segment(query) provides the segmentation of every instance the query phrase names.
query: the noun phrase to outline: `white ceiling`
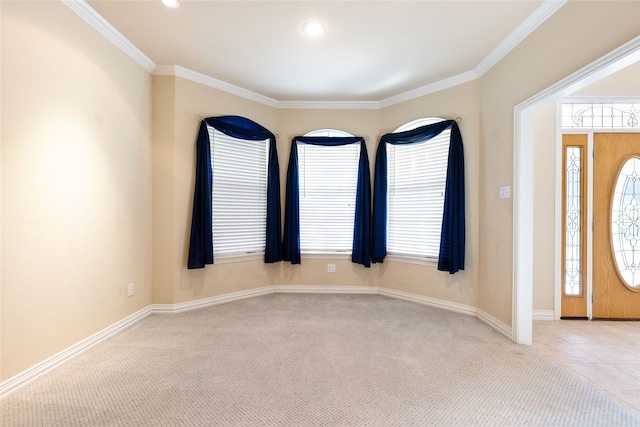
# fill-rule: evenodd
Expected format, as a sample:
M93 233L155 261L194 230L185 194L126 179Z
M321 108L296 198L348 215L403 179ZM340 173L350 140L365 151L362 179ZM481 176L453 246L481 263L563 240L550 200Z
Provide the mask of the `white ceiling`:
M562 5L564 1L521 0L377 1L196 1L182 0L179 9L169 9L158 0L131 1L127 0L94 1L88 0L88 4L157 65L176 65L278 101L381 101L449 80L462 79L470 80L482 74ZM310 18L320 20L328 27L324 35L316 39L303 35L301 25Z

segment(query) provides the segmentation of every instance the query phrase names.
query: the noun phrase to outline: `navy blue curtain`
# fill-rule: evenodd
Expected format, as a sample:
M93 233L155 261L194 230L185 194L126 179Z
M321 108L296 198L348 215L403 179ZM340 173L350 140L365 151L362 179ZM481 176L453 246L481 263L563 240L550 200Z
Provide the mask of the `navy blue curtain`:
M246 118L237 116L208 117L201 122L196 145L197 153L194 198L188 260L188 269L202 268L207 264L213 264L212 203L212 171L208 125L225 134L238 139L257 141L269 140L268 176L267 187L267 207L265 253L265 262L270 263L282 260L280 237L281 236L279 166L276 145L276 139L273 133L260 125Z
M374 182L372 238L372 262L377 263L383 262L387 252L386 244L387 240L387 161L386 144L404 144L419 143L427 141L438 135L446 129L451 128L442 228L438 264L438 270L447 271L451 274L464 269L465 247L465 219L464 158L462 137L458 126L454 119L440 122L416 128L410 131L386 134L381 137L376 156Z
M299 189L298 159L297 148L298 142L307 144L333 146L360 143L360 155L358 169L355 214L352 253L352 261L370 268L371 252L371 191L369 161L365 141L360 137L303 137L299 136L292 139L291 149L287 173L287 183L286 187L283 250L283 259L294 264L300 264Z

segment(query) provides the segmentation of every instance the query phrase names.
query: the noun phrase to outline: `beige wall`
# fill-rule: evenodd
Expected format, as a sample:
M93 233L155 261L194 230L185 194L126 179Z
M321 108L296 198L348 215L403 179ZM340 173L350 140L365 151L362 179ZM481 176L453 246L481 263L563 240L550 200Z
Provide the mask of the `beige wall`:
M59 2L2 2L2 210L1 331L2 346L0 380L6 379L151 304L151 80L149 74ZM127 283L135 283L135 296L127 298Z
M497 194L499 186L513 184L513 169L514 107L637 36L640 28L640 2L615 1L591 2L575 0L567 3L480 79L481 120L480 189L480 255L478 289L478 307L509 326L512 322L513 217L513 199L498 201Z
M247 117L272 130L277 129L277 110L273 108L180 78L154 76L153 144L154 160L154 227L153 236L154 258L154 289L153 302L157 304L173 304L271 285L281 265L265 265L259 260L247 262L219 264L196 270L187 270L188 244L195 176L195 143L201 118L222 115L238 115Z
M555 277L554 273L555 263L561 254L555 254L555 241L562 238L555 235L555 169L561 166L556 165L556 155L558 148L556 139L556 107L555 102L535 110L535 169L534 222L535 226L534 247L533 308L537 310L554 310ZM584 88L569 96L578 96L604 98L609 97L625 97L629 96L640 97L640 63L635 63L595 83Z
M478 172L478 84L472 83L415 100L404 105L378 110L275 109L179 78L155 76L154 81L154 160L154 221L154 303L179 303L272 285L373 286L377 285L470 305L474 305L474 263L478 253L472 249L477 243L477 181L469 178ZM447 118L461 116L465 118L461 126L465 147L467 175L468 245L466 270L455 275L440 272L432 265L415 265L390 261L368 268L355 264L345 257L303 257L301 265L287 263L265 264L260 260L229 263L218 263L199 270L187 270L186 265L194 179L195 140L200 117L228 114L243 115L259 123L277 133L280 169L282 202L284 206L286 171L292 137L320 128L338 128L366 138L372 176L377 143L382 134L404 123L419 117L438 116ZM326 263L336 264L336 273L327 273ZM161 154L173 150L174 156ZM172 131L176 137L168 143ZM167 183L167 174L174 176Z
M423 117L461 118L460 128L463 139L465 160L466 247L465 256L465 270L452 275L437 270L435 266L418 266L401 262L387 261L380 266L378 285L398 290L472 306L476 305L477 268L479 257L478 249L479 235L479 189L478 184L480 144L479 86L478 80L382 109L380 136L385 133L394 131L398 126L415 119Z
M5 380L152 303L173 304L271 285L376 285L478 307L507 325L511 325L512 239L512 200L498 200L498 186L513 184L513 107L639 34L640 2L569 2L480 80L379 110L280 110L176 77L152 77L59 2L1 2L2 44L1 84L2 124L1 219L2 227L0 380ZM277 133L283 198L290 137L316 128L334 127L367 137L371 168L379 136L412 119L426 116L461 117L467 176L467 268L453 277L432 267L388 261L368 270L345 259L303 258L301 267L283 263L265 265L261 260L213 265L201 270L186 270L186 263L194 178L195 140L200 116L244 115ZM132 281L136 286L136 296L127 299L125 286ZM536 291L536 303L547 308L549 299ZM337 273L326 273L326 262L336 263ZM543 284L548 280L546 274L535 280ZM578 22L590 31L576 31ZM549 239L536 252L549 246Z

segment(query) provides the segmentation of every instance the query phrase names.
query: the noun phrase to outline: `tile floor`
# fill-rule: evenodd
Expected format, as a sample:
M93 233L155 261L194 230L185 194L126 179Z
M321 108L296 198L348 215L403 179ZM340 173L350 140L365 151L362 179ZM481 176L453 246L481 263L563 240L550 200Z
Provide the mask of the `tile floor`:
M533 349L579 376L596 388L619 402L640 416L640 322L621 321L558 320L560 321L534 321L533 330Z

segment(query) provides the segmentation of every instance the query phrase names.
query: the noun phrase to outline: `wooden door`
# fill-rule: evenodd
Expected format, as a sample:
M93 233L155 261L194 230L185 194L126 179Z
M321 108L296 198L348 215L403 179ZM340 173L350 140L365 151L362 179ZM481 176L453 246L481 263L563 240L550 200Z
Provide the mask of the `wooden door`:
M578 318L587 319L586 280L586 222L587 204L586 204L588 135L584 134L563 134L562 139L563 152L562 169L562 264L562 282L561 319Z
M640 133L596 134L594 136L594 196L593 207L594 223L593 246L593 318L608 319L640 319Z

